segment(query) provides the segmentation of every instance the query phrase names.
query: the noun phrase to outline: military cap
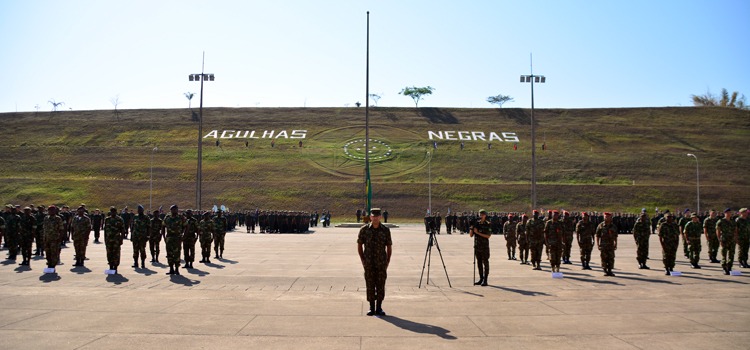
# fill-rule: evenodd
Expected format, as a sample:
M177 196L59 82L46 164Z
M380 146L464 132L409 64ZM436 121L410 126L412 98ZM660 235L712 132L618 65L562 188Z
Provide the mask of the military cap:
M665 212L666 216L669 217L674 217L674 214L670 212Z
M525 213L520 216L523 218L527 218L528 217L527 214L525 214Z
M28 210L29 212L31 209L31 208L27 206L28 207L24 207L23 210L26 211Z
M118 210L113 206L110 207L110 212L114 212L112 211L116 212Z
M612 213L608 212L604 212L603 215L606 216L612 216Z
M563 215L570 215L570 213L566 210L564 210L563 213Z
M646 213L647 212L646 208L642 208L641 211L642 213Z
M48 208L48 210L55 210L58 208L54 205L50 205Z
M137 209L142 210L146 209L141 205L139 204L137 207Z
M175 203L174 205L170 206L170 210L174 209L178 209L178 207Z
M669 209L666 209L664 212L664 214L670 213Z
M186 212L188 213L192 213L192 209L187 209Z
M479 212L479 214L485 214L486 216L487 212L485 209L480 209Z
M689 216L692 218L696 218L698 217L697 213L693 213Z
M748 208L741 208L739 211L739 213L743 213L748 211Z
M559 214L559 211L557 210L556 210L549 211L553 214Z
M587 217L590 215L586 212L584 212L583 211L582 216Z
M690 211L689 207L688 209L685 209L684 212L685 213L691 212Z
M537 210L533 210L532 214L533 212L533 214L537 214L540 212Z
M371 216L380 216L381 214L381 209L379 208L371 208L370 213Z
M727 208L723 211L725 212L723 213L730 212L733 210L731 208Z
M79 210L85 210L85 207L84 206L80 206L76 209Z

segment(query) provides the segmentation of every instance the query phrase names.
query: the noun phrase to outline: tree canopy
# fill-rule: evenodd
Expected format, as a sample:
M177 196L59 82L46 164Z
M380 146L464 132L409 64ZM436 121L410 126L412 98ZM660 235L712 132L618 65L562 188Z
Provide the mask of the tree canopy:
M414 86L410 87L405 87L398 93L407 96L413 99L417 108L418 108L418 104L420 100L421 100L426 96L431 95L435 88L430 86L422 87L416 87Z

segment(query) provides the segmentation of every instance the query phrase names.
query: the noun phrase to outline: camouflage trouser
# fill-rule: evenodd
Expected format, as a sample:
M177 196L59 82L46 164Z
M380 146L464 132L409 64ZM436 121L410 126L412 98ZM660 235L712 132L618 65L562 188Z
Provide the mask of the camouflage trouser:
M86 254L87 240L86 241L87 236L82 234L73 234L73 238L74 248L76 259L85 259Z
M567 260L569 260L571 256L572 245L574 236L572 234L569 236L564 236L563 239L563 248L562 257L566 259Z
M215 238L214 245L214 249L217 255L220 255L219 252L223 253L224 249L224 242L226 233L216 233Z
M581 256L581 262L586 264L590 263L591 259L591 255L593 250L593 243L589 242L585 242L587 243L579 243L580 252Z
M489 275L489 266L490 250L487 248L475 247L475 256L477 263L477 267L480 277L481 278L485 276Z
M738 261L745 262L747 262L748 258L748 251L750 247L750 237L745 236L741 236L739 237L738 248L739 252L738 253Z
M708 254L710 259L716 259L719 251L720 243L716 235L710 236L712 235L709 235L708 244Z
M165 241L166 245L166 249L167 261L169 265L179 265L181 260L180 253L181 248L180 245L180 237L166 237Z
M121 250L121 242L107 242L105 239L105 243L107 254L107 260L109 265L115 269L119 266L120 262Z
M146 258L146 247L147 237L141 235L137 235L133 234L131 238L133 249L133 259L137 261L138 259L145 260Z
M209 236L206 238L201 237L200 239L201 253L203 260L206 260L210 258L211 252L211 248L212 238Z
M531 259L532 263L537 263L538 265L541 261L541 258L543 246L543 243L539 242L541 243L534 243L530 244L531 255Z
M191 263L194 261L195 257L195 248L196 240L194 239L185 239L183 243L184 255L184 259L186 263Z
M612 269L614 268L615 256L615 250L611 248L602 248L600 252L601 260L603 269Z
M514 238L512 239L506 239L506 247L509 257L511 256L515 256L516 239Z
M701 250L701 241L700 237L696 238L690 238L688 242L688 254L691 264L696 265L698 264L700 258L699 257Z
M662 250L664 267L668 269L673 269L675 265L676 255L678 248L677 242L673 245L664 245Z
M722 261L722 266L730 270L732 269L734 258L735 252L735 248L736 244L733 242L729 243L721 243Z
M523 261L524 261L528 260L529 256L529 245L527 241L523 240L519 240L518 243L519 258Z
M53 268L59 263L60 246L59 239L55 238L56 239L47 239L44 243L46 256L47 266Z
M36 249L39 253L43 253L44 251L44 239L43 232L41 231L37 231L35 235Z
M369 264L365 266L364 273L366 288L367 300L368 302L377 301L383 301L385 294L385 285L387 277L386 267L375 264Z
M683 237L682 236L683 247L683 251L685 256L689 257L689 244L688 240Z
M20 247L22 256L23 256L24 260L30 260L32 252L32 246L34 237L33 234L28 234L26 235L22 235L21 239L21 243Z
M637 260L639 264L644 264L646 263L648 259L649 243L649 237L644 237L646 238L640 238L636 239L637 251Z
M159 237L149 239L149 247L150 253L153 259L159 255L160 251L161 236L157 236Z
M550 259L549 258L550 264L550 265L554 267L558 267L560 266L561 258L561 254L563 251L563 245L560 243L554 243L549 245Z
M19 241L19 234L17 233L10 233L6 232L5 234L6 244L8 248L10 257L15 258L18 253Z

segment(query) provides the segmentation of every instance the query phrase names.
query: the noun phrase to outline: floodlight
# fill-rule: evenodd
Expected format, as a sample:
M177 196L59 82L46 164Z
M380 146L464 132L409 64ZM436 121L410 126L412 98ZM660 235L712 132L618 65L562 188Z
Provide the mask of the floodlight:
M521 75L523 76L520 76L520 82L523 83L525 82L525 76Z
M541 83L545 83L546 81L546 77L542 76L541 79Z
M535 77L534 78L534 82L538 83L540 82L540 78L541 77L537 76Z
M214 81L214 76L212 73L210 76L209 74L209 79L210 81Z
M194 78L192 74L190 74L189 77L189 81L194 81Z

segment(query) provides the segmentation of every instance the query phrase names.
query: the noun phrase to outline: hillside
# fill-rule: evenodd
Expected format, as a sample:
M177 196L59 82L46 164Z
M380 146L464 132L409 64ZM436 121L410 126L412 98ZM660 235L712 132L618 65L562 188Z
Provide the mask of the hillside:
M538 201L540 207L591 210L636 211L642 207L695 208L695 160L685 155L693 152L701 162L701 209L746 206L750 203L750 154L750 112L721 108L672 108L592 109L536 109ZM153 156L153 207L175 203L194 208L198 128L188 109L169 110L123 110L117 119L111 111L67 111L55 113L3 113L0 120L5 137L0 140L0 199L3 203L70 204L86 203L92 207L149 205L150 164ZM203 208L222 203L233 209L263 208L313 210L329 209L340 218L363 206L363 150L358 141L364 139L364 108L212 108L204 110ZM374 205L388 208L395 218L419 218L428 206L428 176L432 177L432 208L440 211L484 208L505 211L529 210L530 189L530 109L375 108L370 110L372 157Z

